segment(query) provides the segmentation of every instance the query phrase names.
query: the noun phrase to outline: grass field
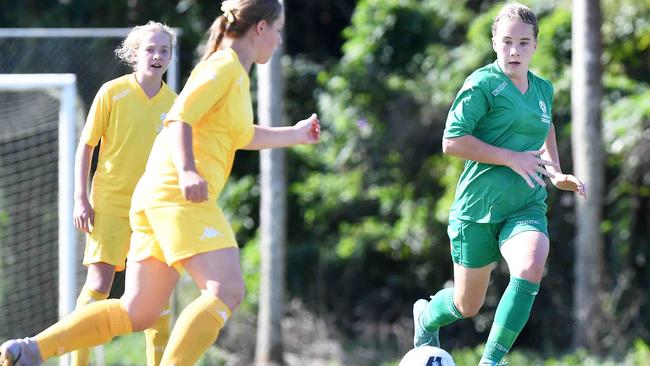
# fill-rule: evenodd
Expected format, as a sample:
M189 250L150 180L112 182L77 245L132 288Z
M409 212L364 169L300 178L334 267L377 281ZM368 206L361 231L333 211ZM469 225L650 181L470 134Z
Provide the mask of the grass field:
M103 347L106 366L142 366L146 365L145 348L145 339L142 331L125 336L115 338L112 342ZM202 358L196 366L223 366L227 365L227 357L214 346ZM52 359L45 363L46 366L58 366L58 359ZM95 355L91 356L91 365L98 365L92 361Z
M546 359L517 350L508 356L509 365L518 366L650 366L650 346L643 342L637 341L627 356L617 359L602 357L591 356L582 351ZM105 366L139 366L146 365L144 353L144 337L141 332L127 336L119 337L104 347L105 359ZM245 360L221 350L217 347L212 347L196 366L248 366L252 364L251 360ZM306 359L304 355L299 356L289 354L286 361L289 366L305 365L314 366L368 366L361 364L350 364L337 361L328 361L321 358L315 361ZM482 345L473 349L453 350L451 351L457 366L472 366L477 364L482 350ZM398 366L399 360L395 359L373 364L373 366ZM58 366L58 359L53 359L46 362L46 366ZM355 352L353 349L347 352Z

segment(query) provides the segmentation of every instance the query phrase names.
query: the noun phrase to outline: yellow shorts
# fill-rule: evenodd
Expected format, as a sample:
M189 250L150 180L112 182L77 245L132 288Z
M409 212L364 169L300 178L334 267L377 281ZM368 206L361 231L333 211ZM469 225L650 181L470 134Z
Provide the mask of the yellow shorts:
M123 271L125 268L125 261L129 250L129 246L131 235L131 230L128 217L121 217L95 213L94 222L90 233L87 237L83 261L83 265L87 265L101 262L110 264L115 266L117 271Z
M130 220L133 231L128 257L128 261L139 261L151 257L174 267L178 272L182 271L179 261L193 256L197 254L227 248L238 248L234 234L225 216L220 208L213 203L158 207L130 213Z

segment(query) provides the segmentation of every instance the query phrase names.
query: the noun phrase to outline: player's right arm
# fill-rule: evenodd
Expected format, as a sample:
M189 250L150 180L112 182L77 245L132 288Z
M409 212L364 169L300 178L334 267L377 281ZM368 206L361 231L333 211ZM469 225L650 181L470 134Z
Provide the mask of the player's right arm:
M182 121L170 121L167 125L167 132L168 144L171 150L171 154L178 173L180 188L186 200L198 203L207 200L208 196L208 192L207 183L204 178L200 176L196 168L193 150L192 126Z
M77 148L75 156L75 184L74 199L73 222L76 228L82 232L89 233L91 227L94 223L94 211L90 204L88 197L88 179L92 154L94 147L86 144L82 141L80 141Z
M112 99L109 94L109 86L105 83L97 93L92 104L78 144L75 156L75 185L74 198L73 221L76 228L82 232L89 233L94 222L94 210L89 201L88 188L88 183L91 160L94 148L99 142L107 128L109 122L112 103Z
M531 188L535 187L533 180L539 185L545 187L545 182L537 173L553 178L553 174L546 170L543 166L548 166L557 167L557 164L549 160L545 160L540 157L544 152L544 150L527 151L519 152L491 145L486 143L471 135L465 135L452 138L443 138L443 145L442 149L444 154L455 156L468 160L471 160L482 163L507 166L521 176Z
M197 122L201 120L204 115L211 112L212 108L230 91L239 73L240 66L237 61L219 60L202 62L194 69L183 89L175 101L164 122L166 127L163 131L175 166L178 173L179 185L183 195L186 200L196 203L208 200L208 186L206 181L197 171L194 157L192 132Z
M519 152L489 144L472 135L479 121L490 111L490 96L470 76L456 98L447 117L446 126L442 142L442 150L444 154L450 155L482 163L507 166L521 176L532 189L536 186L533 181L542 186L546 185L538 173L553 178L552 174L547 171L544 166L556 166L556 163L540 158L545 150L539 150Z

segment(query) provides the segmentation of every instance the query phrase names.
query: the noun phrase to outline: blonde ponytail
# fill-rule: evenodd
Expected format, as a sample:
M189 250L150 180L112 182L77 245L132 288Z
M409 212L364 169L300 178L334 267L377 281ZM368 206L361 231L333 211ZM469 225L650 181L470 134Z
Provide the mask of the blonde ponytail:
M227 19L222 15L217 17L213 23L210 28L210 33L201 61L207 60L211 55L219 49L221 42L226 34L227 26Z

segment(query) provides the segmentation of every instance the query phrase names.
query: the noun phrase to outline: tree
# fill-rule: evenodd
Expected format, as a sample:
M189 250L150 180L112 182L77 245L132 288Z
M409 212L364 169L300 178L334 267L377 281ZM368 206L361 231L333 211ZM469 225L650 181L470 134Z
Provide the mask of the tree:
M262 150L260 158L261 193L260 214L261 240L260 244L261 258L260 297L259 303L256 354L256 365L284 365L283 354L281 323L283 312L285 268L287 199L287 188L285 155L283 149ZM283 49L279 48L268 63L257 67L258 87L258 114L260 126L280 126L283 119L283 84L281 58Z
M601 134L602 69L600 58L602 53L601 28L602 20L599 0L573 0L572 36L572 83L571 87L572 107L572 137L574 168L576 176L584 180L588 190L588 196L586 200L578 202L576 206L576 228L574 307L575 327L573 337L574 347L586 347L594 351L599 350L600 338L599 319L602 319L600 298L604 268L604 240L600 229L604 192L604 151Z

